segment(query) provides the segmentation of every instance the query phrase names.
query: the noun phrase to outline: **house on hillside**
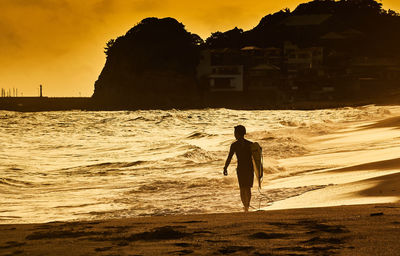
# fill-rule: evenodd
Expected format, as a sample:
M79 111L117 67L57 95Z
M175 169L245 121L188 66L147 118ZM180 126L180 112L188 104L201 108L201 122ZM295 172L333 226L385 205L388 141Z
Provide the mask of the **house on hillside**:
M267 60L266 59L266 53L265 49L254 46L246 46L241 49L240 52L242 59L242 63L247 67L255 66L257 65L266 64Z
M244 82L248 91L274 90L276 90L282 87L283 79L282 73L280 68L274 65L270 64L262 64L247 69L247 72L245 73Z
M322 67L324 58L324 54L323 47L316 47L300 48L296 45L289 41L285 41L283 49L283 54L285 59L284 61L286 65L288 73L297 73L313 69L317 69Z
M281 67L283 62L282 54L282 50L281 48L271 47L267 47L269 48L265 48L265 56L268 64L271 64L278 67Z
M212 66L212 73L209 77L209 89L211 92L232 91L240 92L243 91L243 65L225 65L221 66Z
M197 77L204 90L211 92L240 92L244 90L243 81L243 76L244 70L241 56L239 51L232 49L224 48L226 49L207 50L202 51L201 55L200 62L197 68Z
M348 76L352 77L355 82L353 86L355 90L358 90L368 94L369 93L378 93L383 89L391 88L393 89L397 89L400 78L400 59L388 58L357 57L351 60L346 72L347 72Z
M364 33L361 32L357 30L350 28L349 28L342 31L331 31L324 34L319 38L323 44L331 48L338 49L346 50L347 48L348 50L351 45L357 45L361 43L364 37Z

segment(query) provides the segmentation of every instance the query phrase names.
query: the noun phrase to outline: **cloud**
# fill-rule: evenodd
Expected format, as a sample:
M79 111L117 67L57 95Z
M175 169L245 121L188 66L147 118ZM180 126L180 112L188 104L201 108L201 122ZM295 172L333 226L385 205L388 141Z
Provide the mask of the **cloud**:
M69 3L65 0L2 0L2 5L11 6L15 6L21 8L30 8L34 7L35 8L46 9L67 8L69 7Z
M141 13L144 13L159 10L166 7L170 5L170 1L166 0L162 1L158 0L135 0L137 1L132 1L130 4L133 11Z
M98 0L94 2L90 8L94 13L95 14L100 16L107 15L115 11L115 7L117 6L115 1L109 0Z
M15 83L28 88L33 81L41 81L49 76L57 88L51 89L55 92L59 89L59 95L65 95L66 89L72 86L84 88L88 91L93 91L93 82L100 72L105 60L103 49L106 42L111 38L115 38L126 33L129 29L146 17L172 17L183 23L190 32L199 34L205 39L211 32L228 30L236 26L245 30L255 27L263 16L286 7L293 9L301 0L270 1L266 0L203 0L199 1L177 0L0 0L1 17L0 22L0 48L2 52L0 56L0 84L4 81L3 77L13 78ZM76 76L76 80L67 79L62 74L72 74L76 67L91 67ZM29 68L30 78L25 80L20 74L22 69L26 73ZM398 6L397 0L387 0L388 3ZM54 70L61 70L58 76Z
M4 46L1 48L10 50L10 48L18 48L18 49L22 47L23 38L14 31L12 27L8 24L4 23L4 21L0 21L0 32L2 36L0 38L0 47Z

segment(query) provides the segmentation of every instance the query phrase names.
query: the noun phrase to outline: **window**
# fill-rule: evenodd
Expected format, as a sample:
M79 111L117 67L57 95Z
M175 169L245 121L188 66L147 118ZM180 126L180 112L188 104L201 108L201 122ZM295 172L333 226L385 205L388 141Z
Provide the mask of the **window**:
M232 88L231 83L231 79L229 78L214 78L214 88L225 89Z

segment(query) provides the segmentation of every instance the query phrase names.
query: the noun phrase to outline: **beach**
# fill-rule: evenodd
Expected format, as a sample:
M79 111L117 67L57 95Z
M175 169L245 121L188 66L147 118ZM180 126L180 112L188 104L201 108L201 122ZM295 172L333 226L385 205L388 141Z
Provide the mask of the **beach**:
M394 32L400 29L400 0L354 0L222 1L91 0L0 0L1 18L0 91L0 256L38 255L73 256L243 255L248 256L361 256L400 255L400 34Z
M1 152L0 207L0 255L232 255L399 255L400 209L400 106L370 106L309 111L239 111L220 109L181 111L87 112L46 112L38 114L7 112L1 112L0 138L3 148ZM250 214L242 213L233 161L227 178L222 175L222 167L233 138L231 128L238 123L245 124L249 132L246 136L249 140L259 142L263 149L264 161L264 181L260 190L254 185ZM176 128L171 134L170 126Z
M42 224L0 225L0 255L364 255L399 255L400 245L398 238L400 231L400 204L383 204L381 205L367 205L268 211L259 211L246 214L242 213L151 217L82 222L57 222Z

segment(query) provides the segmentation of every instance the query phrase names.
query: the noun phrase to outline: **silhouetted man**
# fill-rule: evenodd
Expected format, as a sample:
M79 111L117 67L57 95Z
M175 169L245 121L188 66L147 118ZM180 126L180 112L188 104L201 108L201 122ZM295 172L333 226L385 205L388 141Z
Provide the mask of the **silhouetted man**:
M244 138L246 131L245 126L239 125L235 126L234 135L237 141L232 143L229 154L226 161L224 169L224 176L228 175L227 169L235 152L237 159L237 174L240 190L240 194L242 202L244 206L244 211L247 212L249 208L250 204L251 196L251 187L253 186L253 182L254 176L252 159L251 146L252 142L249 141Z

